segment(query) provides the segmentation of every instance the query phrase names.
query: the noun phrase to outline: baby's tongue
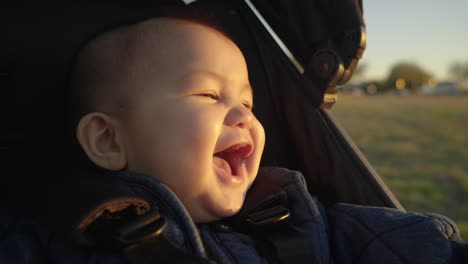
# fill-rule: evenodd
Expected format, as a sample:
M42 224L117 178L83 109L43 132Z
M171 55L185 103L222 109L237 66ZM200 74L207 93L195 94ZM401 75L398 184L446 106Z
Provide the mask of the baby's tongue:
M229 163L224 159L220 157L215 155L214 157L213 155L213 166L215 170L220 177L223 181L230 182L231 180L232 172Z

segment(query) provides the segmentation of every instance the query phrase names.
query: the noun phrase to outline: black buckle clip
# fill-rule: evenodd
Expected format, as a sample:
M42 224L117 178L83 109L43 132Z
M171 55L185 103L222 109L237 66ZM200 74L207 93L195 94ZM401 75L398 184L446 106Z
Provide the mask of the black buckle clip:
M262 210L258 212L253 213L247 216L246 220L250 225L257 226L263 226L280 222L286 219L290 216L290 211L285 207L281 205L280 205L273 207Z
M123 225L116 230L112 238L124 245L129 245L137 243L160 235L167 225L167 221L162 217L159 214L157 210L153 211L139 217L132 221Z

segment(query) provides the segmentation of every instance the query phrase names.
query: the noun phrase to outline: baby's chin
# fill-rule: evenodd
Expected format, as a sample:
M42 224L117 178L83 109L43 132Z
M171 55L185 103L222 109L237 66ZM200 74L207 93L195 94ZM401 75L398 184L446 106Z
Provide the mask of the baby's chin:
M204 216L199 215L198 219L193 218L196 223L204 223L211 222L225 218L231 217L232 216L239 212L242 207L244 201L245 195L237 195L237 197L229 197L227 200L225 196L224 199L215 199L210 195L206 195L200 198L201 206L201 210L205 212Z

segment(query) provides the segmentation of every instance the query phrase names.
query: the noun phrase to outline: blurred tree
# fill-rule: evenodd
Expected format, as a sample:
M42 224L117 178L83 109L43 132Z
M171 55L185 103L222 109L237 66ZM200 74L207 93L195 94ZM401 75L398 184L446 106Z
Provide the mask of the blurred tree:
M468 61L464 62L466 63L458 62L456 62L452 63L449 69L449 72L451 76L452 76L454 80L459 82L462 81L468 80Z
M401 62L396 64L392 67L386 80L384 89L389 90L389 89L406 90L413 92L422 85L427 83L433 79L431 74L430 74L415 63L407 62Z

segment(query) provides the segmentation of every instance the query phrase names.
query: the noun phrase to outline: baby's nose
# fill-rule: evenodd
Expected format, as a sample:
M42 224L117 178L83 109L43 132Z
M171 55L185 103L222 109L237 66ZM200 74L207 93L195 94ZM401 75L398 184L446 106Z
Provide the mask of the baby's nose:
M245 129L250 129L252 126L253 122L255 118L252 112L248 109L243 106L239 107L233 107L228 113L225 120L227 126L234 127L239 127Z

